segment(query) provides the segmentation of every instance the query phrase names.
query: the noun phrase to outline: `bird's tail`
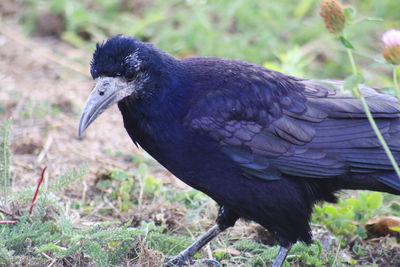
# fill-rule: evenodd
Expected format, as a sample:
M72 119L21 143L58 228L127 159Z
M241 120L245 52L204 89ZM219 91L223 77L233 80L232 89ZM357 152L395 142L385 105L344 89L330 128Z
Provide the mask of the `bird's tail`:
M347 176L340 177L339 189L356 189L376 191L385 192L393 194L400 195L400 179L394 171L390 172L382 172L370 174L359 174Z
M400 177L394 172L389 173L391 174L382 174L377 176L377 181L389 187L391 189L396 191L394 192L388 192L390 193L400 195Z

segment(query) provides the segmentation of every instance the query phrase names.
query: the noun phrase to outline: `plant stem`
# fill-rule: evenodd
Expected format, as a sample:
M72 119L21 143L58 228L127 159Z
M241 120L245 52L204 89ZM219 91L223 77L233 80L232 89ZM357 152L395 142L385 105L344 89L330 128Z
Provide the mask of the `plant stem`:
M351 49L347 48L347 52L349 57L350 62L352 67L353 75L357 75L357 72L355 63L353 55Z
M358 90L363 107L369 122L375 133L392 165L398 177L400 178L400 169L390 149L382 135L374 119L366 101L359 88L357 84L357 90ZM355 63L353 55L351 49L347 48L347 52L352 66L353 75L357 75L357 72ZM397 79L397 73L395 73L397 68L394 68L394 80L396 95L399 99L399 95L397 94L398 90Z
M4 201L3 205L7 205L8 199L8 195L10 188L10 149L9 138L11 122L11 119L9 119L5 121L3 125L0 129L0 154L0 187L2 187L3 195L3 201Z
M45 166L42 171L37 187L32 201L31 204L29 211L29 215L31 216L34 204L38 194L39 190L40 187L42 183L44 178L44 174L47 168L47 166Z
M400 101L400 92L397 79L398 73L398 66L394 66L393 69L393 78L395 94L399 101Z
M400 170L398 165L391 151L383 137L379 130L366 102L365 98L361 95L360 99L368 119L377 137L380 142L390 161L399 178L400 178Z

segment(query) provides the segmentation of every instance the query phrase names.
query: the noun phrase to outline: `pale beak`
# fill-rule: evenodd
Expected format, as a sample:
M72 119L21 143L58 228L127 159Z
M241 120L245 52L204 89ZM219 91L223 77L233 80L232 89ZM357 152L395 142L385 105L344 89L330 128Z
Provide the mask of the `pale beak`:
M135 90L132 84L127 82L125 79L118 77L100 77L95 79L96 83L94 88L90 94L88 99L86 103L80 120L79 127L79 137L83 133L88 126L102 113L108 108L126 97L132 94Z

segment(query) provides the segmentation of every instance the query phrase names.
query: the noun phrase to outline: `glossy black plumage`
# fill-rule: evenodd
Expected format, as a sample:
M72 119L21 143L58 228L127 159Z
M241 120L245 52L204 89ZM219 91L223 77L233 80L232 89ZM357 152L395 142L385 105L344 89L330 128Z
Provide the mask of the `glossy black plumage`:
M287 247L299 240L311 243L309 220L314 202L321 200L335 201L334 192L343 189L365 189L400 194L400 182L367 119L360 102L349 94L340 92L341 81L319 81L295 78L247 62L216 58L193 58L177 60L149 45L132 38L119 36L97 46L91 66L91 72L94 79L101 77L120 77L135 84L135 92L117 102L123 117L124 125L134 143L138 144L181 180L208 195L223 207L218 220L221 229L232 226L239 217L253 220L275 233L281 245ZM365 86L361 86L361 92L365 97L380 129L396 159L400 160L400 107L395 97L379 93Z

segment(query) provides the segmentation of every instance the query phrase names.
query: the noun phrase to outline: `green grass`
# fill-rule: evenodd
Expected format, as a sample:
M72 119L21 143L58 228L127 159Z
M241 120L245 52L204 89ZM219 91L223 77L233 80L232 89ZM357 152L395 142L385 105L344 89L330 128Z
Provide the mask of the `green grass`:
M39 264L48 264L52 261L62 262L65 260L85 265L91 263L97 266L116 266L128 262L140 262L152 254L152 264L159 264L167 257L177 254L193 241L186 231L170 229L160 221L152 221L150 217L140 222L114 220L85 227L74 225L68 216L66 206L56 195L80 180L87 173L87 167L83 166L50 180L46 190L41 190L31 218L27 212L27 206L33 197L34 189L29 189L9 195L9 201L13 201L19 213L24 214L15 225L0 225L0 265L12 265L21 262L28 265ZM117 210L107 207L99 214L112 217L134 209L136 212L147 209L160 199L163 206L174 206L186 212L184 219L186 225L191 225L191 230L196 237L203 231L198 223L207 216L205 206L216 205L204 194L194 190L183 192L165 186L151 174L151 169L143 160L135 158L139 165L137 172L129 173L119 170L114 170L98 181L96 187L103 192L93 203L71 203L70 207L81 211L82 215L92 213L98 204L113 203ZM347 241L357 236L362 240L367 236L363 224L374 216L387 214L400 215L400 209L394 196L375 192L359 192L358 198L341 198L337 205L323 203L315 208L312 223L324 227L339 240L337 246L325 251L318 241L310 246L299 243L292 248L286 265L327 266L349 264L355 264L357 259L338 257L337 253L343 249L349 249ZM218 242L212 242L213 257L224 264L246 266L262 266L272 262L278 251L278 246L272 247L256 242L251 239L232 236L228 234L220 237ZM370 248L361 242L356 242L352 249L354 257L365 257ZM241 253L235 256L229 254L227 248L234 248ZM203 258L207 256L198 254L194 258ZM3 215L2 220L11 219ZM6 137L3 130L2 137ZM216 248L223 251L216 252Z
M335 37L328 34L319 15L319 1L307 0L257 1L253 0L167 1L126 1L127 5L121 5L119 0L18 0L22 10L17 15L27 34L35 34L38 18L47 12L61 16L63 20L62 40L91 53L95 43L120 33L134 36L153 43L161 49L177 57L198 56L212 56L245 60L296 76L315 78L346 78L352 71L352 67L348 62L346 50ZM24 215L16 226L0 225L0 265L8 265L20 262L32 264L48 264L53 260L79 261L84 265L92 263L98 266L117 266L129 262L137 263L152 254L155 263L175 254L192 242L192 236L197 236L212 224L216 211L216 206L207 196L195 190L181 191L162 183L154 173L153 163L149 160L131 157L133 171L111 170L96 181L97 195L92 201L71 203L70 208L77 210L84 216L95 212L100 216L119 218L113 223L103 223L85 227L74 225L67 215L65 205L56 195L82 177L84 171L70 171L50 184L48 191L41 191L34 216L30 219L26 214L26 208L33 194L33 188L9 196L8 201L17 201ZM340 199L337 205L321 203L316 207L312 219L314 226L323 228L337 240L338 245L324 251L318 242L310 246L296 243L289 256L287 266L342 266L346 264L363 266L375 264L367 257L375 248L364 240L367 234L363 224L375 216L389 215L400 216L400 207L395 196L380 193L360 192L357 198L346 196ZM393 93L391 70L383 61L381 54L382 46L380 38L385 30L400 26L400 5L394 0L366 0L355 2L356 18L382 18L384 21L368 21L351 25L346 29L347 37L355 48L354 55L358 68L362 69L365 84L385 87L386 92ZM232 236L227 233L211 244L212 256L227 266L265 266L265 262L271 263L278 250L278 246L270 247L245 236ZM170 226L165 220L146 214L138 221L121 221L122 215L143 212L156 204L160 210L165 207L175 207L184 213L179 225ZM48 115L56 115L61 111L45 102L35 102L27 98L27 103L21 111L21 117L38 118ZM0 144L4 155L1 159L3 196L7 195L7 185L10 175L7 136L8 125L4 123ZM231 247L240 251L240 256L235 256L223 251L218 253L212 252L218 248L224 249ZM379 246L390 249L396 245L396 240L387 237ZM121 152L104 149L105 157ZM49 207L54 207L50 217L45 215L44 210ZM208 257L203 250L196 258ZM349 257L345 257L340 253L347 253Z
M24 10L19 18L28 32L34 32L37 19L46 11L63 16L64 28L61 38L77 46L89 50L93 50L93 42L100 42L110 36L122 33L155 43L161 49L179 57L194 55L231 58L249 61L257 64L272 63L290 73L294 65L299 64L300 72L293 73L320 78L344 78L351 67L344 63L346 55L340 46L327 34L319 14L319 0L247 1L241 0L183 1L179 0L169 1L133 1L126 5L121 5L119 0L104 0L100 1L86 0L21 0ZM371 83L382 82L375 74L374 61L380 59L380 37L384 30L400 25L398 17L400 7L389 0L367 0L357 4L357 18L383 18L383 22L373 21L355 24L348 28L348 37L354 40L353 44L357 48L359 59L363 65L368 67L368 79ZM309 63L298 64L304 60Z

